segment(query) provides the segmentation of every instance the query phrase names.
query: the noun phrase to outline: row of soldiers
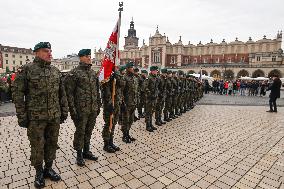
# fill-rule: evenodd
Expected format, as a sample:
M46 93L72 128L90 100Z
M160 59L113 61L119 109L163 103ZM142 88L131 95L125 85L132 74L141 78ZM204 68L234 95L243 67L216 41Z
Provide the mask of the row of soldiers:
M85 159L96 161L99 159L90 150L90 140L96 123L96 119L100 113L102 106L104 123L102 134L104 142L104 149L106 152L113 153L121 149L113 143L115 127L119 122L123 134L122 141L126 143L130 143L136 140L130 133L131 127L135 120L135 114L137 109L139 118L145 117L147 131L152 132L157 128L152 125L153 114L155 113L156 124L161 125L168 121L175 118L193 107L193 102L201 98L202 92L202 85L197 80L185 75L180 71L178 73L163 69L158 74L158 67L152 65L149 75L143 70L140 76L139 70L135 69L132 61L123 66L115 69L108 81L100 83L96 72L91 69L91 49L81 49L78 54L80 61L79 65L68 73L66 77L61 77L60 71L55 67L51 65L52 54L50 42L40 42L34 46L35 57L34 61L23 66L17 74L16 78L12 85L12 90L13 100L15 104L19 127L27 128L27 133L31 148L31 153L30 160L36 171L35 181L34 184L36 188L41 188L45 186L45 177L55 181L61 180L61 176L52 169L54 159L55 161L60 124L66 120L69 112L76 128L74 135L73 146L77 153L76 160L77 165L81 166L85 166ZM164 116L162 121L162 112Z

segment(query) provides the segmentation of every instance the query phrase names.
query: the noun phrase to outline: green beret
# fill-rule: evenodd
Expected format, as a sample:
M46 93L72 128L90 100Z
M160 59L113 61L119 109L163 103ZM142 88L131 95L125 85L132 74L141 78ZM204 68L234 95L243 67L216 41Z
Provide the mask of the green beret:
M163 68L165 69L161 69L161 73L167 73L167 69Z
M90 55L91 55L91 49L81 49L78 54L79 57Z
M139 72L139 68L134 68L134 72Z
M122 64L119 68L119 70L120 72L125 70L127 68L123 65Z
M147 70L141 70L141 73L143 73L147 74L148 73Z
M128 62L125 66L127 68L129 68L134 67L134 63L132 61Z
M183 75L183 71L182 70L178 70L178 74L181 75Z
M40 43L36 44L33 50L34 52L38 50L38 49L45 48L51 49L51 44L48 42L38 42Z
M172 71L171 70L167 70L168 75L169 74L172 74Z
M176 74L177 72L176 71L172 71L172 74Z
M156 66L151 66L150 69L150 71L158 70L159 68Z

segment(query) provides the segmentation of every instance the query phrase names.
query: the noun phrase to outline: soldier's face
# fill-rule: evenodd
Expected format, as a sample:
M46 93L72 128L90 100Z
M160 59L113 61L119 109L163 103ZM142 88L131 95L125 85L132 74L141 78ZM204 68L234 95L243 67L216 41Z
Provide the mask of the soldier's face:
M134 74L134 68L133 67L129 67L128 69L127 67L127 71Z
M158 71L157 70L153 70L152 72L151 70L151 74L156 75L157 75Z
M80 61L87 64L91 64L91 55L88 55L80 57Z
M42 49L38 49L36 52L36 56L43 60L47 62L51 62L52 58L52 50L47 48L40 48Z

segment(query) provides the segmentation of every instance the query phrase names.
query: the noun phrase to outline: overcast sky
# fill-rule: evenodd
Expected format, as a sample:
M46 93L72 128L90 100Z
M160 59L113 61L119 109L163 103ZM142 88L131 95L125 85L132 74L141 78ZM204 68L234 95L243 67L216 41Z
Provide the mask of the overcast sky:
M131 19L133 16L140 44L141 46L143 38L148 45L149 36L154 34L158 24L161 35L166 34L169 38L170 42L176 43L181 35L183 44L191 43L196 44L201 40L203 44L210 42L211 37L214 42L221 42L224 37L228 41L233 41L237 37L242 41L247 41L250 36L255 40L262 38L264 34L269 38L274 38L279 30L284 30L284 0L278 0L178 0L124 0L124 10L122 14L121 39L121 45L124 45L124 37L127 33ZM72 53L76 53L82 48L100 48L104 49L108 38L115 24L118 17L118 0L65 0L0 0L0 44L5 45L29 48L33 48L35 43L42 41L48 41L52 43L53 54L54 58L60 58Z

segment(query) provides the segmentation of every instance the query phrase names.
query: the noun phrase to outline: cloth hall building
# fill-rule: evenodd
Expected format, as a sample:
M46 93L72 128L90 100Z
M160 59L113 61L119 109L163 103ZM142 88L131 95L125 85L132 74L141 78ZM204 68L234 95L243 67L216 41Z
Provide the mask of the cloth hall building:
M281 77L284 77L284 56L282 48L281 50L282 38L282 31L277 33L276 37L273 39L269 39L265 36L261 39L254 41L250 36L247 42L239 41L237 37L233 42L226 42L224 38L221 43L216 43L212 40L208 43L204 44L200 42L196 46L190 43L184 44L180 36L179 41L175 43L171 43L166 35L161 35L157 26L155 34L149 38L149 44L146 46L144 39L141 47L138 46L138 38L135 31L133 19L130 23L130 27L128 30L128 34L125 38L124 50L120 50L120 63L123 64L131 60L135 62L136 66L141 68L146 69L153 65L159 66L161 68L179 69L189 73L199 73L202 68L202 73L216 78L233 79L243 76L256 77L268 77L272 74L277 74ZM103 50L99 49L97 52L95 49L95 61L98 66L103 58Z

